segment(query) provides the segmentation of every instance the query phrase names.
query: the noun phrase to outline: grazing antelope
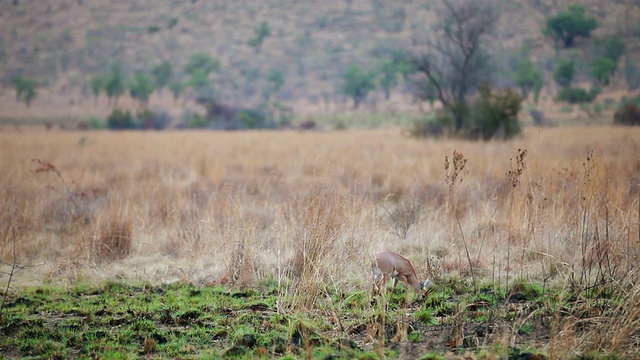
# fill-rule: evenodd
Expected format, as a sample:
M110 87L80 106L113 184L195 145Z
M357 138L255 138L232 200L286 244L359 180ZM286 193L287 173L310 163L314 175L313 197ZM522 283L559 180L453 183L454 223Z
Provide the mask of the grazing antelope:
M383 285L391 278L393 279L393 290L395 290L398 280L403 282L406 287L406 303L409 303L409 294L408 287L412 287L421 299L425 299L427 295L426 289L429 284L429 278L424 281L419 281L412 263L407 259L399 254L394 252L382 252L375 255L371 265L374 276L374 282L373 293L381 293Z

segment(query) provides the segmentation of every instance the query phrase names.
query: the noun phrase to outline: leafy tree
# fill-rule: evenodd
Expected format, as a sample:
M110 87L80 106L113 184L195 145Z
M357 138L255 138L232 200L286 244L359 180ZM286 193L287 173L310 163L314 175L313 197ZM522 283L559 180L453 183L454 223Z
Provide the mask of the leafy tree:
M119 96L121 96L125 91L125 85L124 78L121 71L118 67L113 67L110 74L106 77L104 85L106 94L109 100L114 99L114 104L117 106Z
M391 90L398 85L398 74L399 70L397 64L390 60L382 63L379 69L380 76L379 83L385 95L385 99L389 99Z
M373 71L366 71L355 64L351 64L344 72L342 77L344 82L341 85L341 92L346 95L354 99L354 108L358 109L360 102L366 98L369 92L375 89L375 82L374 84L375 74Z
M591 65L591 69L590 73L593 77L598 83L607 86L609 82L610 77L614 72L616 68L616 63L612 59L603 56L599 56L592 61Z
M285 82L285 80L284 76L282 72L277 70L271 70L267 75L267 79L269 83L271 88L275 91L278 91Z
M105 84L105 79L103 75L101 74L95 74L91 77L90 82L90 84L91 90L94 96L94 104L96 105L98 104L98 100L100 93L103 89Z
M575 66L572 60L565 59L561 59L557 65L555 71L554 69L553 77L557 84L562 87L568 87L571 85L575 72Z
M215 72L219 71L221 65L219 60L214 58L208 54L201 52L196 53L192 54L184 68L185 72L191 75L196 71L200 71L206 75L210 74L213 70Z
M522 92L523 97L527 98L530 92L534 91L535 101L537 104L540 92L544 84L544 73L532 63L530 59L523 57L519 62L515 75L516 81Z
M565 101L572 104L579 103L585 103L592 102L596 97L599 93L599 88L595 87L591 88L588 92L585 88L566 86L560 90L556 97L556 101Z
M168 61L164 61L156 66L152 69L152 74L155 80L155 84L160 92L169 82L171 78L172 74L172 65Z
M282 72L277 70L270 70L267 75L267 79L268 85L267 89L264 93L265 100L266 99L270 98L271 94L278 91L284 83L286 81Z
M475 91L480 84L489 80L490 75L488 58L484 49L486 37L493 29L499 17L499 13L487 2L458 0L454 1L443 0L444 7L433 31L434 36L429 43L430 52L413 58L413 63L420 78L413 78L417 89L428 89L427 83L434 88L438 98L445 109L451 113L454 119L456 135L463 127L468 111L467 97Z
M256 52L259 52L262 44L265 38L271 35L271 30L268 22L264 21L254 29L254 36L249 39L247 43L249 46L253 47Z
M36 93L37 84L36 80L23 76L19 76L14 79L14 84L16 88L16 101L20 102L21 100L25 102L26 107L30 107L30 103L37 97L37 91Z
M570 5L567 11L548 18L547 19L544 34L553 38L556 42L561 41L567 49L572 46L576 37L580 37L589 38L591 33L598 25L594 17L586 15L585 7L576 5Z
M197 69L192 72L190 77L187 82L188 86L193 88L196 92L211 87L211 82L208 77L208 74L202 69Z
M620 59L626 50L626 46L623 40L619 36L615 35L609 35L594 41L593 48L596 55L607 58L613 61L615 66L613 72L614 74L617 69L617 66Z
M134 74L134 80L129 84L129 88L131 97L138 100L141 106L147 105L149 98L150 94L155 90L155 84L151 76L147 74L142 71L136 71Z

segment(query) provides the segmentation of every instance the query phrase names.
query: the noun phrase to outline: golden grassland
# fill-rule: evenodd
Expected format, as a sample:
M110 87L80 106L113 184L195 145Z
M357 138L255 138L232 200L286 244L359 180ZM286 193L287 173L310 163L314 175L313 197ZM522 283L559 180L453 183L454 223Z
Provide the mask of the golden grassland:
M265 278L283 279L306 272L316 280L352 288L370 286L370 255L381 250L399 251L412 259L420 273L437 281L452 276L503 284L520 277L546 285L571 281L633 281L640 252L638 214L640 195L640 128L595 127L591 128L527 128L523 137L509 142L470 142L451 140L421 140L405 137L399 128L326 132L96 132L0 133L0 178L2 230L2 261L11 264L15 242L18 263L29 266L15 277L14 285L51 281L96 280L119 277L161 282L184 280L200 283L221 282L250 286Z

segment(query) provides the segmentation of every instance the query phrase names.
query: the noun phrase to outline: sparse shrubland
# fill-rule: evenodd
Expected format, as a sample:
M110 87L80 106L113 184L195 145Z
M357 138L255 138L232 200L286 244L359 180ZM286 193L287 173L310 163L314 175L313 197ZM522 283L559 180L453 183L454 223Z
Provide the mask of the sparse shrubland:
M636 266L640 253L639 129L635 128L536 128L509 142L465 142L458 140L419 140L402 136L398 129L306 133L269 132L60 133L0 133L6 156L0 157L2 284L14 264L14 273L0 318L0 354L7 356L69 357L111 353L176 357L199 354L206 349L213 357L241 353L247 356L293 356L402 357L474 355L508 357L530 352L561 357L638 356L640 317ZM411 259L420 275L428 274L434 284L426 303L404 304L403 289L371 302L370 255L381 250L399 251Z

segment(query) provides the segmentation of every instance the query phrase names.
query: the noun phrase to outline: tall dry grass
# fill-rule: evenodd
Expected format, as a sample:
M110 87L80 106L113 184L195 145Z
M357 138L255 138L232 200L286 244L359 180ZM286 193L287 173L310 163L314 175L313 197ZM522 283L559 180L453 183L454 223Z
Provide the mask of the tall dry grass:
M289 285L301 308L313 304L326 284L351 290L370 288L369 264L372 253L383 250L399 251L413 260L418 272L428 272L436 282L452 277L507 286L518 278L540 283L547 289L559 285L577 293L622 292L636 300L640 246L640 129L602 127L526 129L524 137L508 142L465 142L453 140L419 140L403 137L399 128L334 132L190 132L0 133L0 192L3 198L0 219L16 224L19 263L30 264L15 280L16 284L76 279L144 278L151 282L182 280L204 283L219 281L248 287L270 278ZM625 311L627 322L615 325L627 329L637 324L638 312ZM8 262L5 236L1 237L3 261ZM612 343L609 334L593 341Z

